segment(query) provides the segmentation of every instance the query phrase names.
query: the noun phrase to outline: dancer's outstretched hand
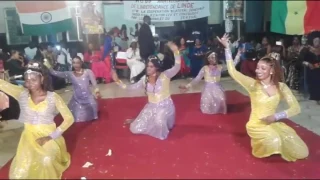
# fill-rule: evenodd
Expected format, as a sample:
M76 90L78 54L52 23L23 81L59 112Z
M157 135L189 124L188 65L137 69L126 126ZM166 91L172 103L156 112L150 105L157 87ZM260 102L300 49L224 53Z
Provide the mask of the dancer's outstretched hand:
M226 48L229 48L230 40L229 41L230 38L228 34L226 32L221 39L220 37L219 39L218 35L217 38L222 45Z
M263 121L267 123L268 124L270 124L276 121L275 116L273 115L269 116L266 117L261 119Z
M244 53L245 51L246 50L242 47L239 47L238 50L237 55L240 55Z
M187 86L185 85L180 85L179 88L182 93L184 93L188 91L189 90Z
M96 99L101 99L101 95L99 91L98 90L95 94Z
M48 69L52 69L52 67L48 60L46 59L44 59L44 63L43 63Z
M112 70L111 74L112 72L112 78L114 82L119 82L120 81L117 74L115 70Z
M179 50L178 46L174 43L170 41L169 43L168 41L168 46L171 50L171 51L175 53L175 52L179 51Z
M126 125L130 124L135 120L133 119L126 119L124 123Z

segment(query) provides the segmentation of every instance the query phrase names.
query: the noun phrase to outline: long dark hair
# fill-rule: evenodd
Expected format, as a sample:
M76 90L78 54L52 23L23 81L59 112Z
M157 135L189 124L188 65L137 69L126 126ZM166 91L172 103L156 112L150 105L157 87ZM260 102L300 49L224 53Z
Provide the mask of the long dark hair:
M38 68L31 67L27 66L26 71L27 72L29 70L35 71L41 73L41 74L43 78L43 85L42 83L41 87L44 91L48 91L52 92L54 91L52 86L52 82L50 76L50 72L48 68L41 62L35 61L30 61L29 64L31 64L31 65L35 63L38 63L39 64Z
M271 80L275 86L276 86L279 91L280 89L280 82L284 82L284 77L283 75L281 66L279 61L269 55L267 55L259 60L259 61L263 61L269 64L272 68L273 69L273 73L271 75Z
M161 72L163 72L163 61L162 61L157 57L159 56L152 55L148 57L148 62L151 62L154 66L155 67L157 72L156 75L157 73L156 77L156 81L157 83L157 80ZM149 77L146 73L145 84L145 93L147 93L147 84L149 80ZM153 93L155 93L155 90L156 84L154 86Z
M40 49L37 49L36 54L33 60L34 62L37 61L35 62L39 62L43 63L44 59L44 55L42 54Z
M186 38L182 36L179 36L174 38L174 42L178 47L179 48L180 48L182 44L181 43L181 39L184 39L185 40L185 44L183 45L187 46L186 39Z
M125 24L124 23L121 27L120 31L123 32L121 31L127 30L127 28Z

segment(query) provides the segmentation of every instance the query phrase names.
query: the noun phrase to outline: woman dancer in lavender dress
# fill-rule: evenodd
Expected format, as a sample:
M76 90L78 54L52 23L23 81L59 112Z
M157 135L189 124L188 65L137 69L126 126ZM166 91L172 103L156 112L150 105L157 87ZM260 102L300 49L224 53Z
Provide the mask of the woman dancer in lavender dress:
M220 83L221 72L228 70L224 66L218 65L217 56L216 52L211 51L206 54L206 64L200 71L196 78L193 79L189 84L178 87L184 92L188 91L190 87L198 83L204 76L205 83L204 88L201 95L201 99L200 108L203 114L226 114L227 110L226 99L224 91ZM240 50L235 59L235 64L239 63L240 55Z
M81 122L94 120L98 118L98 111L96 99L100 97L100 93L96 83L96 79L92 71L88 69L83 69L82 67L83 63L80 57L76 56L72 61L72 64L74 71L69 71L61 72L50 69L50 73L55 76L67 79L72 83L74 93L68 105L73 115L76 122ZM92 93L90 87L90 81L94 89L95 97Z
M175 121L175 107L171 98L170 91L170 79L176 75L179 71L181 66L181 60L177 45L170 42L168 45L175 54L175 65L170 69L164 71L160 70L163 63L158 57L154 56L149 56L148 60L149 60L147 67L146 76L136 83L131 85L126 85L121 82L118 78L117 74L113 71L113 79L121 88L129 90L145 89L146 93L148 97L148 102L140 113L136 119L127 121L130 125L130 131L135 134L146 134L153 137L163 140L167 138L169 131L173 128Z

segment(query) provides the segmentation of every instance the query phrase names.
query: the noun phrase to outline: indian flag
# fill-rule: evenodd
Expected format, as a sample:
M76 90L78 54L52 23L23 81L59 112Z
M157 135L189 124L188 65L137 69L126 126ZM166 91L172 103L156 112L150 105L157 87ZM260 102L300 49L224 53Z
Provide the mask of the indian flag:
M19 15L21 26L25 35L33 35L37 36L51 34L55 34L59 32L64 32L69 30L73 28L73 24L70 12L65 2L65 1L15 1L17 11Z
M320 1L302 0L297 1L293 0L282 1L278 0L277 1L273 0L272 2L271 23L271 31L278 33L292 35L298 35L307 34L313 31L320 31Z

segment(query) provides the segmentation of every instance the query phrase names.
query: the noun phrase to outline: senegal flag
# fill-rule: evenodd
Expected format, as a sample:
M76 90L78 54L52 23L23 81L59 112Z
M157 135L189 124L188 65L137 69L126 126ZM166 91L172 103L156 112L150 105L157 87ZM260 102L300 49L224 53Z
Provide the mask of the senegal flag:
M55 34L59 32L64 32L69 30L73 28L73 24L70 13L65 1L16 1L15 3L18 14L23 32L26 35L33 35L38 36L50 34Z
M278 0L277 1L273 0L272 2L271 23L271 31L277 33L285 34L290 35L298 35L307 34L313 31L320 31L320 1L302 0L297 1L293 0L282 1Z

